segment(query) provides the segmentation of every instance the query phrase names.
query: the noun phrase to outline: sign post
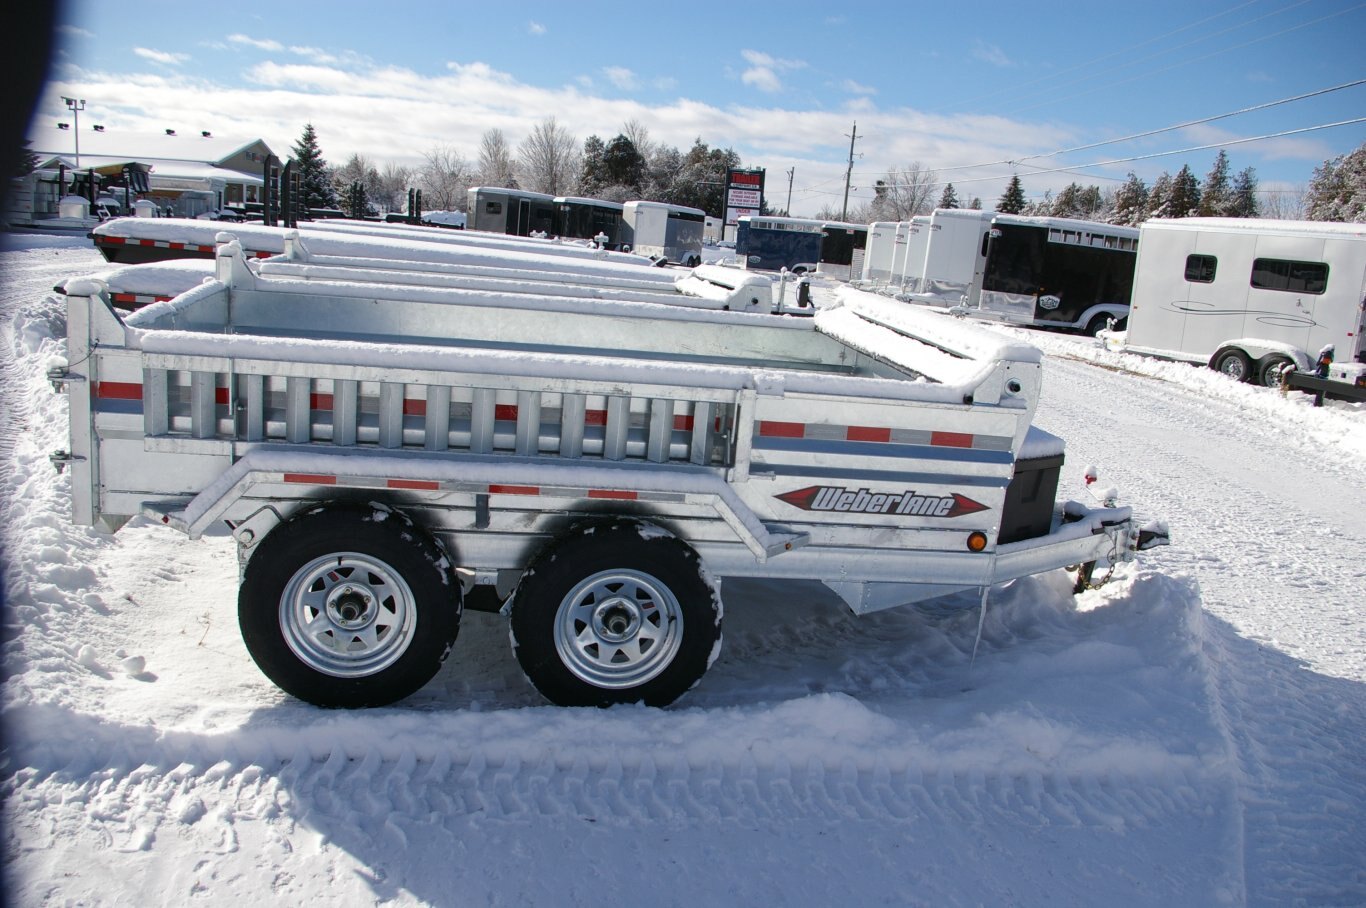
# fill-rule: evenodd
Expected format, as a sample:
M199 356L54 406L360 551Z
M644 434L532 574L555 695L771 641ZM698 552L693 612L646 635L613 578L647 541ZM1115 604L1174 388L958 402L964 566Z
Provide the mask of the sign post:
M758 216L762 211L765 174L765 169L728 169L726 183L724 230L733 231L741 216Z

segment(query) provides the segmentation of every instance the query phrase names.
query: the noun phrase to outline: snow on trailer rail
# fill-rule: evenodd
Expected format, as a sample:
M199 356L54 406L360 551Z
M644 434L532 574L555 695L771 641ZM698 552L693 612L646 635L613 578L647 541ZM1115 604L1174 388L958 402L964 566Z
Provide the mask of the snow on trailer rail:
M138 514L193 535L225 522L237 541L242 572L238 614L249 652L277 686L312 703L370 706L406 697L433 676L455 639L463 600L495 600L509 616L517 660L539 691L556 704L670 703L699 680L720 648L721 575L821 579L858 614L1071 565L1115 564L1166 538L1160 527L1137 529L1129 508L1053 502L1063 444L1030 426L1040 387L1041 355L1032 347L850 290L812 320L601 299L556 298L361 281L299 280L249 266L239 243L220 246L214 280L120 318L99 281L68 281L68 362L49 376L70 394L71 446L53 461L71 468L74 520L115 529Z

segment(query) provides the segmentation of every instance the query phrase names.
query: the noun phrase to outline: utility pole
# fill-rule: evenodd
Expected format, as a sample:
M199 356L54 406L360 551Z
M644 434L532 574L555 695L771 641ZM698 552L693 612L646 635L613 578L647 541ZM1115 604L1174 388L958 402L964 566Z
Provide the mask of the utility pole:
M851 139L848 166L846 173L846 180L841 217L842 221L847 219L847 208L854 157L854 144L857 138L857 125L855 120L853 127L853 131L849 136Z
M795 171L795 167L788 169L789 183L789 188L787 198L787 203L785 210L788 216L791 216L791 200L793 181Z

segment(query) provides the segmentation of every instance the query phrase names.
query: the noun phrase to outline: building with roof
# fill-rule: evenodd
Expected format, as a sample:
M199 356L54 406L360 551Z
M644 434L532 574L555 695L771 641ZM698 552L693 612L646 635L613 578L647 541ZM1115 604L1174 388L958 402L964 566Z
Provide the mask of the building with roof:
M266 163L274 153L263 140L216 136L208 131L165 130L160 134L130 132L95 124L84 124L74 117L71 122L36 123L29 131L30 148L38 159L38 169L16 187L14 207L4 218L11 226L40 226L39 222L63 214L62 199L80 196L89 200L96 215L130 213L133 200L150 200L158 213L186 217L262 201Z

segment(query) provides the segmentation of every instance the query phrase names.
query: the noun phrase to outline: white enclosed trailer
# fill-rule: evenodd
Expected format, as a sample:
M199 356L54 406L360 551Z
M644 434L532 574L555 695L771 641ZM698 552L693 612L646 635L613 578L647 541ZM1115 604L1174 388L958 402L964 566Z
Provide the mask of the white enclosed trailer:
M1277 384L1286 365L1308 370L1324 347L1333 346L1337 363L1360 366L1365 354L1362 338L1366 325L1366 225L1255 219L1188 218L1148 221L1142 224L1131 310L1124 344L1129 351L1207 365L1236 379Z
M68 363L49 374L70 395L71 447L52 458L70 469L74 521L114 530L139 515L193 536L225 524L237 541L242 573L238 615L248 650L267 676L295 696L328 706L391 703L426 684L451 649L464 603L493 600L509 616L516 658L538 689L557 704L669 703L697 682L720 650L720 576L817 578L860 614L1068 566L1117 563L1166 538L1160 527L1139 530L1128 508L1053 502L1063 442L1031 428L1041 384L1041 354L1027 345L847 288L812 320L638 303L276 275L232 242L221 245L214 279L126 317L115 312L98 280L68 281Z
M622 243L630 246L632 252L674 264L693 266L700 265L706 215L701 209L650 201L629 201L623 205Z
M861 279L862 283L874 287L885 287L890 283L896 248L897 231L900 225L896 222L874 222L869 225Z
M925 255L929 242L930 215L914 216L908 221L899 223L895 240L897 250L894 256L893 272L893 281L896 289L902 292L912 292L919 287L923 272Z

